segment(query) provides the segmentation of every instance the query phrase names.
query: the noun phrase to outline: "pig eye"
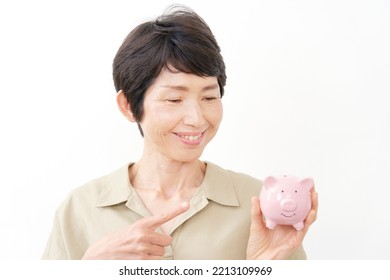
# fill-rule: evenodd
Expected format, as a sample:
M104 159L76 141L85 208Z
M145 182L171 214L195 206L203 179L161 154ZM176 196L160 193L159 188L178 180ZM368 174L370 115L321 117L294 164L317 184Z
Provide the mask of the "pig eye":
M295 189L295 193L298 193L297 189L296 191Z
M281 190L282 193L284 193L284 190Z

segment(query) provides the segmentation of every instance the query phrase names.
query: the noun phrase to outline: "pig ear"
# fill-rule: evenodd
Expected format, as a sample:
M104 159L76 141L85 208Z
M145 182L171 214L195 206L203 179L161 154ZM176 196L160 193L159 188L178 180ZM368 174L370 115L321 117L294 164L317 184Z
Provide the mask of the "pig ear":
M265 177L264 184L265 189L269 189L273 187L277 181L277 179L273 176L268 176L266 179Z
M302 179L299 183L300 185L308 190L310 190L313 186L314 188L314 182L312 178L304 178L306 179Z

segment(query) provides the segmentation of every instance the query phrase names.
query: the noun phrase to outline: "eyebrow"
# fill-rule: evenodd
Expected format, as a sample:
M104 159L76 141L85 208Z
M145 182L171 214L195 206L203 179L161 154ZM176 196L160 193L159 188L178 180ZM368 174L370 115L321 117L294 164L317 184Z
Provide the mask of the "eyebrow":
M179 85L162 85L161 87L165 88L172 89L180 91L189 91L189 88L185 86ZM216 89L220 86L219 85L218 83L214 83L207 86L206 86L201 90L202 92Z

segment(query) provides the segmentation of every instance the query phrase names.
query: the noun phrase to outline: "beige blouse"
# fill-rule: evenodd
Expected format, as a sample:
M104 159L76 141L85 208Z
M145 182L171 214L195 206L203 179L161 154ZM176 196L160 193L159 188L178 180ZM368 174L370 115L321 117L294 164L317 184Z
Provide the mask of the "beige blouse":
M178 217L170 235L173 239L172 244L165 248L164 259L221 259L245 259L251 219L250 215L251 205L251 197L258 195L262 185L261 181L244 174L238 173L223 169L213 163L207 162L206 174L203 181L190 202L190 209ZM140 219L151 215L144 205L129 181L128 170L129 164L108 175L92 181L72 191L56 212L52 231L43 255L43 259L81 259L88 247L108 234L121 229ZM291 258L296 259L306 259L305 252L301 246Z

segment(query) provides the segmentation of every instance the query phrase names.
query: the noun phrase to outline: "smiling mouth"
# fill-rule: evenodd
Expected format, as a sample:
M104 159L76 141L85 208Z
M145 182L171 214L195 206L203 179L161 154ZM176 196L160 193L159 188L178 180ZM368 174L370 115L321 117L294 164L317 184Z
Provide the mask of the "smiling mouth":
M285 217L290 218L296 215L294 214L296 213L292 213L292 215L290 215L290 216L283 213L280 214Z
M189 141L195 141L199 139L202 135L203 134L195 135L181 135L175 134L177 135L181 138L183 138Z
M202 132L200 133L195 134L191 133L187 134L185 133L173 133L178 137L184 142L188 144L199 144L203 138L204 132Z

